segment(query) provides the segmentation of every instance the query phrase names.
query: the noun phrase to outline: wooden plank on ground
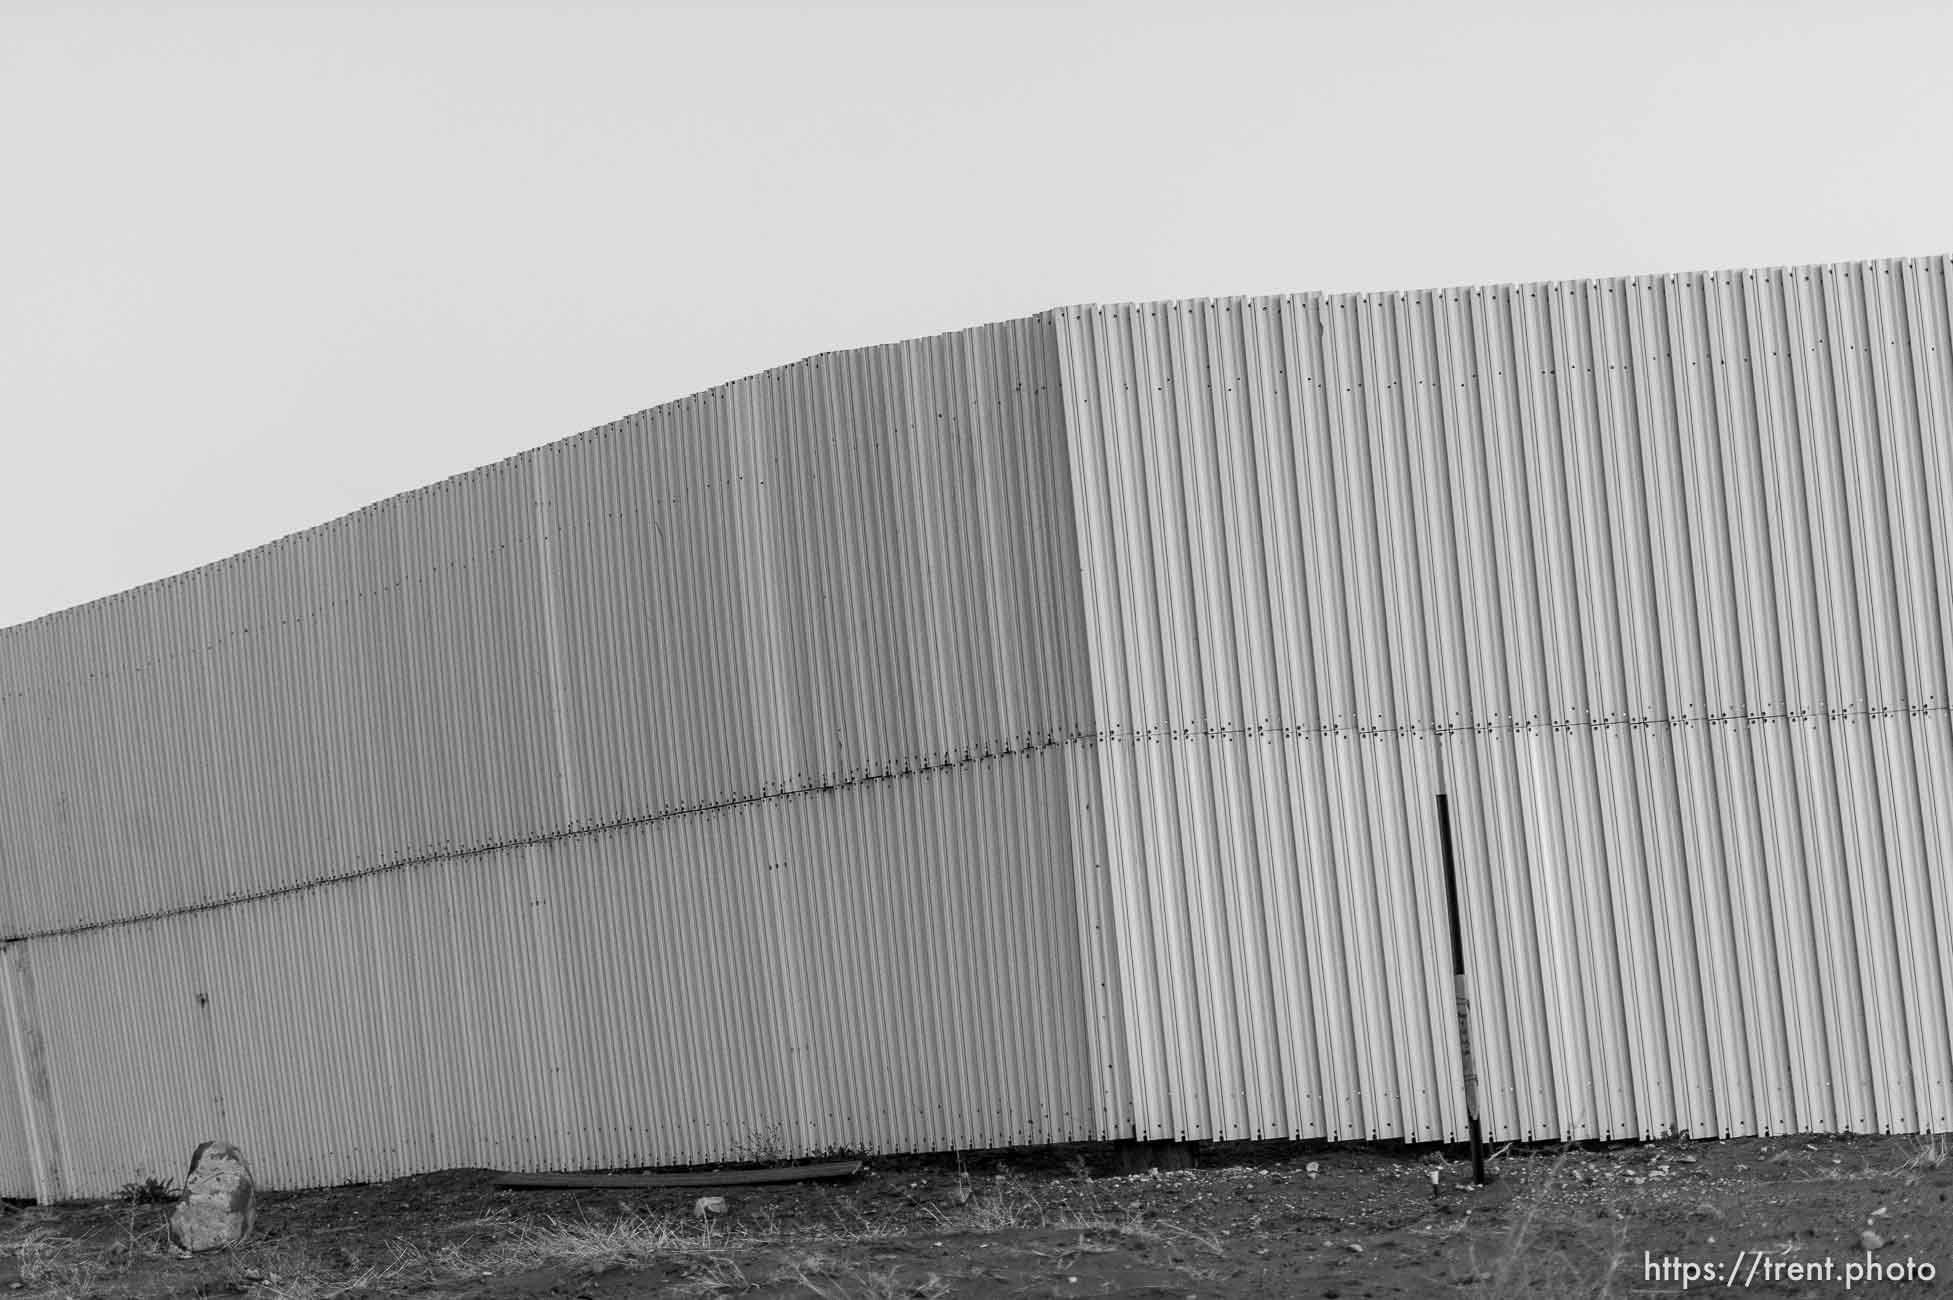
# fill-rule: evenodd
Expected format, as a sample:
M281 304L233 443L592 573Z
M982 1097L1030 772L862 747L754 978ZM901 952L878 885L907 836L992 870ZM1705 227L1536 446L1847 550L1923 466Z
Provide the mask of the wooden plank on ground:
M859 1159L785 1167L658 1174L607 1175L603 1174L505 1173L497 1179L496 1186L522 1188L628 1189L718 1187L802 1181L853 1176L860 1171L863 1163Z

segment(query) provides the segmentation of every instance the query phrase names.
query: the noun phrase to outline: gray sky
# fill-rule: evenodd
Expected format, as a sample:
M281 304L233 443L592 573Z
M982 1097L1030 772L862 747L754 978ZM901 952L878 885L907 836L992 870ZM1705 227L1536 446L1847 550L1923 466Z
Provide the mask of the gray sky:
M1312 290L1388 289L1930 254L1952 246L1953 5L1744 4L820 5L46 4L0 0L0 126L7 200L0 208L0 425L5 441L0 627L200 565L408 489L721 382L812 354L1005 319L1065 303Z

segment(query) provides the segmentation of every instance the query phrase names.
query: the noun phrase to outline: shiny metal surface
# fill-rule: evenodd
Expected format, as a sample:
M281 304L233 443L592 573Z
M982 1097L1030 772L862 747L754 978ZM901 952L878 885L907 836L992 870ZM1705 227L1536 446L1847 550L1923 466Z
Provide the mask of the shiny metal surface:
M1112 903L1139 1128L1152 1135L1457 1138L1464 1125L1431 807L1443 790L1459 812L1466 934L1489 1131L1503 1139L1953 1127L1953 892L1934 866L1949 831L1947 641L1953 574L1946 261L1933 260L1341 297L1301 296L1065 309L1059 319L1112 863Z

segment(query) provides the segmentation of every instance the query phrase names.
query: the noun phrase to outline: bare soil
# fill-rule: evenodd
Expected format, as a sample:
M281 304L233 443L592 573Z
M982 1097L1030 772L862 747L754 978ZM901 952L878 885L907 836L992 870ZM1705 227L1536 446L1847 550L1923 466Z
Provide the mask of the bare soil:
M1953 1144L1942 1138L1800 1137L1507 1150L1492 1163L1496 1181L1476 1189L1456 1151L1265 1144L1201 1147L1195 1170L1121 1175L1103 1147L870 1160L865 1172L844 1181L691 1190L613 1191L500 1189L491 1171L456 1171L367 1186L260 1194L256 1236L234 1251L175 1258L161 1236L168 1205L103 1203L11 1208L0 1220L0 1295L139 1298L244 1296L289 1300L398 1295L583 1300L646 1296L858 1297L1047 1296L1351 1297L1676 1295L1730 1288L1774 1296L1929 1294L1953 1282ZM722 1215L696 1202L721 1195Z

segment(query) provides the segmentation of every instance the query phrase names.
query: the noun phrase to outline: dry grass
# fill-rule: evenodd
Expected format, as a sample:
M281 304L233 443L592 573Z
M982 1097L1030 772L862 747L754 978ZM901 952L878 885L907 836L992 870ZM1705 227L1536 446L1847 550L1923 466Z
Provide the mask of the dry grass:
M773 1283L790 1281L827 1300L932 1300L947 1293L948 1283L932 1275L919 1282L905 1282L892 1270L878 1270L850 1263L834 1252L899 1235L893 1227L868 1223L825 1223L788 1233L771 1218L730 1227L717 1220L678 1215L656 1216L627 1211L616 1218L592 1223L551 1219L523 1223L498 1216L476 1221L493 1232L491 1243L469 1255L478 1271L511 1272L555 1268L595 1273L618 1268L633 1272L663 1264L683 1274L683 1281L664 1284L671 1293L704 1298L750 1290L749 1269L763 1250L785 1250L788 1256L766 1279Z
M692 1261L688 1269L688 1275L685 1281L666 1287L670 1294L683 1297L714 1297L726 1294L742 1294L752 1289L752 1285L741 1263L729 1255L703 1257Z
M786 1248L786 1257L766 1276L769 1283L792 1282L824 1300L934 1300L948 1293L948 1282L934 1275L908 1282L894 1271L853 1264L835 1252L893 1235L891 1230L873 1225L824 1225L789 1235L771 1221L728 1228L718 1221L681 1215L658 1216L627 1212L615 1219L594 1222L554 1219L526 1222L495 1216L476 1222L494 1233L489 1243L468 1253L466 1263L452 1259L414 1261L420 1268L454 1278L470 1271L503 1273L552 1268L591 1273L667 1266L684 1275L680 1281L660 1283L664 1291L692 1298L741 1293L752 1288L748 1270L766 1248Z
M243 1280L251 1283L256 1294L271 1300L331 1300L365 1290L382 1291L403 1280L399 1271L388 1268L370 1268L351 1274L339 1274L328 1271L302 1272L296 1275L265 1273L255 1279L248 1274L259 1270L249 1270Z
M1907 1157L1901 1168L1908 1171L1937 1170L1953 1159L1953 1136L1946 1134L1923 1134L1907 1139Z
M1082 1173L1064 1188L1070 1195L1062 1206L1039 1194L1018 1178L1002 1177L982 1185L961 1184L967 1197L962 1204L924 1205L923 1214L939 1232L976 1234L1051 1228L1155 1242L1189 1242L1218 1254L1221 1248L1216 1239L1172 1224L1146 1221L1140 1214L1104 1205L1092 1180ZM1086 1207L1080 1210L1069 1203L1072 1197L1085 1201Z
M924 1215L941 1231L948 1233L990 1233L1048 1226L1051 1219L1042 1200L1017 1180L1005 1179L988 1186L971 1188L964 1184L969 1198L961 1205L928 1205L923 1208Z
M623 1203L585 1217L523 1216L502 1208L452 1226L452 1236L437 1242L389 1240L378 1258L324 1241L257 1239L201 1262L205 1283L270 1300L336 1300L357 1294L388 1294L540 1270L592 1275L613 1271L656 1272L644 1280L658 1292L700 1300L746 1293L760 1285L791 1288L823 1300L939 1300L956 1280L917 1266L897 1267L861 1247L927 1235L1060 1232L1076 1239L1056 1245L1047 1240L1025 1247L1029 1261L1059 1263L1149 1246L1174 1259L1161 1265L1203 1278L1192 1257L1223 1254L1219 1239L1169 1222L1153 1220L1109 1202L1080 1166L1078 1178L1055 1185L1006 1175L973 1183L966 1175L948 1198L871 1218L852 1208L789 1224L768 1213L697 1217L690 1212L646 1213ZM17 1264L24 1294L56 1300L105 1294L135 1264L152 1264L170 1253L160 1214L134 1207L114 1221L116 1238L105 1247L101 1228L70 1236L39 1225L0 1243Z
M1210 1266L1226 1258L1220 1237L1124 1207L1082 1170L1064 1183L1029 1182L1013 1176L959 1181L947 1196L888 1219L845 1218L786 1224L769 1215L700 1218L686 1212L646 1213L619 1202L611 1212L584 1217L520 1217L503 1208L459 1225L458 1235L433 1246L395 1239L382 1260L356 1259L342 1250L271 1242L248 1243L225 1260L229 1282L263 1300L335 1300L357 1293L386 1293L537 1270L561 1270L574 1274L656 1271L656 1291L697 1300L740 1295L759 1285L791 1287L822 1300L940 1300L955 1278L862 1258L865 1244L927 1233L981 1236L1019 1232L1060 1233L1071 1239L1027 1241L1023 1250L1060 1270L1089 1257L1137 1251L1194 1281L1214 1281ZM1562 1253L1542 1246L1541 1229L1552 1230L1552 1193L1568 1159L1564 1154L1522 1193L1515 1223L1488 1267L1477 1270L1468 1293L1482 1300L1541 1294L1602 1297L1613 1295L1625 1251L1617 1248L1599 1281ZM130 1215L120 1256L41 1227L8 1244L29 1294L59 1297L95 1295L103 1278L125 1272L133 1257L163 1253L162 1240ZM1907 1164L1925 1167L1948 1155L1944 1138L1916 1143Z
M21 1283L49 1296L87 1296L108 1269L99 1246L81 1242L45 1228L34 1227L6 1247L15 1260Z
M1536 1185L1522 1193L1517 1218L1498 1254L1488 1267L1480 1267L1475 1248L1471 1253L1473 1280L1465 1292L1475 1300L1518 1300L1522 1297L1552 1296L1597 1300L1615 1295L1629 1256L1625 1225L1617 1228L1602 1274L1596 1281L1591 1265L1581 1265L1562 1251L1540 1248L1537 1239L1556 1184L1560 1182L1573 1148L1563 1149Z
M950 1293L950 1282L933 1273L919 1281L905 1281L894 1270L866 1268L817 1252L788 1262L768 1279L772 1282L793 1282L821 1300L939 1300Z
M592 1269L624 1268L634 1270L677 1257L718 1254L757 1243L748 1231L727 1229L712 1219L682 1219L676 1216L653 1216L632 1212L612 1220L576 1222L550 1218L535 1222L512 1223L493 1251L496 1271L559 1266Z

